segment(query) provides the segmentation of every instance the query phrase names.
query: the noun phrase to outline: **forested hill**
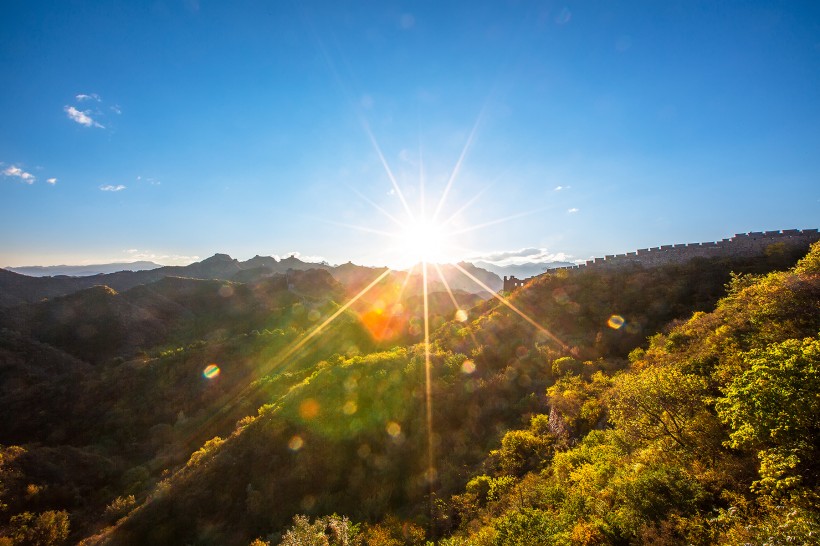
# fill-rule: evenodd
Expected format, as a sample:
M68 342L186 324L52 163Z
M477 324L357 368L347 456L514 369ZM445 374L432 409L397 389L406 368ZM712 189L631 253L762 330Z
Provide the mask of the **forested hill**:
M170 348L147 349L137 358L105 359L90 365L85 354L12 325L0 334L0 397L15 417L0 430L0 531L12 544L72 542L91 544L425 544L692 544L785 542L809 543L818 531L817 405L820 316L820 244L795 266L783 255L741 259L707 259L655 268L592 269L544 275L511 295L512 309L496 300L483 302L435 329L430 353L429 420L424 345L390 346L377 339L363 309L342 311L331 290L313 302L276 289L252 308L242 303L244 284L231 285L244 323L230 311L201 315L192 304L200 299L178 301L196 322L178 321L176 339L210 330L223 332ZM325 331L313 337L315 326L337 314ZM114 296L108 292L95 295L105 303Z
M508 432L461 493L444 502L436 520L447 538L441 544L815 544L820 530L820 428L816 421L820 405L820 246L817 242L808 256L790 271L754 276L735 276L713 312L699 312L650 338L649 347L632 350L626 370L615 373L569 359L553 360L554 382L546 391L549 414L533 414L528 426Z

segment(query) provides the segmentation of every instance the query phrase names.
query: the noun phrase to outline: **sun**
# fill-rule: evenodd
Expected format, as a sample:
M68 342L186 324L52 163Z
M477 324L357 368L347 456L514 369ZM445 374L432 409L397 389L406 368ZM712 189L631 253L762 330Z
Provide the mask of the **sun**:
M403 261L411 265L421 262L432 263L447 263L451 258L451 236L446 226L431 220L422 218L411 221L403 225L397 236L397 251Z

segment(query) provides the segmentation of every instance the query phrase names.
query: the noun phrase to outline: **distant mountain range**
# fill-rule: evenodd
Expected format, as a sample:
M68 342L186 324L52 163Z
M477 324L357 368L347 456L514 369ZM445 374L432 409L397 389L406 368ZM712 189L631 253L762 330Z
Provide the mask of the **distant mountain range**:
M571 262L559 261L534 263L514 264L502 266L484 261L472 261L475 266L486 270L501 276L514 276L520 279L524 279L542 274L547 271L554 268L571 266L576 264Z
M354 294L382 273L386 269L361 266L350 263L334 266L323 263L304 262L293 256L279 260L272 257L257 256L245 261L239 261L226 254L216 254L210 258L184 266L160 266L145 261L156 268L137 270L134 264L106 264L88 267L111 267L126 266L128 270L81 276L76 274L71 276L64 275L42 276L42 271L57 272L56 268L32 268L41 275L29 275L7 269L0 269L0 307L8 307L24 303L33 303L48 298L66 295L95 286L107 286L118 292L158 281L167 277L180 277L207 280L218 280L242 283L254 283L273 276L288 276L290 271L326 270L347 290ZM428 271L428 287L430 292L443 291L450 289L489 297L487 290L468 278L453 265L441 265ZM496 274L468 263L461 263L461 267L494 291L500 290L502 286L501 278ZM392 272L389 280L399 284L409 290L416 290L421 284L421 271L417 267L405 272Z
M7 270L17 273L33 277L54 276L89 276L93 275L113 273L121 271L138 271L155 269L162 267L161 265L150 261L138 261L134 262L125 262L101 264L83 265L28 266L18 267L8 267Z
M365 293L361 290L383 275L386 270L346 264L338 267L308 264L295 258L281 260L256 258L243 263L219 253L201 262L180 268L169 267L139 272L128 271L84 277L30 277L0 269L0 332L6 329L47 344L87 363L99 364L119 355L133 356L143 348L154 347L180 340L219 338L300 320L309 326L311 319L306 315L300 319L299 308L320 309L329 302L346 302L357 296L349 311L359 315L376 342L391 340L417 341L422 332L413 322L429 311L434 326L451 320L457 310L469 310L489 297L488 292L473 281L463 282L456 277L467 278L453 266L439 266L428 272L428 298L424 301L421 290L422 274L417 270L389 272ZM461 264L462 268L486 285L498 280L497 276L468 264ZM438 276L437 269L447 281L446 287ZM284 268L284 273L272 271Z

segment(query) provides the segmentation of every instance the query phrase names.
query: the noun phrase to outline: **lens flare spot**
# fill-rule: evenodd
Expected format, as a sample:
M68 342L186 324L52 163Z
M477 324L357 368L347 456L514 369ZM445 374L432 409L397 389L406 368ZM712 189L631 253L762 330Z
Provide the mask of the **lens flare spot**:
M461 367L462 373L467 374L473 374L476 368L475 364L473 360L468 359L463 362L463 363Z
M564 289L560 287L553 290L552 294L555 301L560 304L566 304L570 302L570 298L569 297Z
M622 316L618 315L612 315L607 322L608 326L613 329L620 329L624 325L626 321Z
M306 420L311 420L318 416L320 409L320 405L314 398L308 398L301 402L299 409L299 413L302 418Z
M404 329L405 319L403 315L396 315L389 313L381 306L377 305L370 309L360 315L360 320L370 333L372 337L379 341L388 340L397 336Z
M347 401L344 405L342 409L346 415L350 415L355 414L358 408L356 402L352 401Z
M306 495L301 501L300 505L303 510L308 511L312 510L316 503L316 498L311 495Z
M304 442L302 438L298 435L294 435L288 442L288 447L290 450L295 452L300 450L304 446Z
M215 364L210 364L205 367L202 373L205 378L210 379L214 379L220 375L221 371L219 367Z
M321 315L319 311L314 309L315 310L311 310L308 314L308 320L314 322L320 319Z
M224 285L219 288L218 292L220 296L226 298L232 296L234 293L234 289L232 286L228 285Z
M369 445L367 444L361 444L357 450L357 453L360 458L365 459L369 457L371 453L371 449Z
M468 315L466 311L461 309L460 309L456 311L455 316L455 320L459 322L466 322L468 319Z
M560 25L566 24L571 20L572 14L568 8L564 7L558 14L555 18L555 22Z
M386 432L392 437L396 437L401 434L401 427L397 422L389 421L386 427Z

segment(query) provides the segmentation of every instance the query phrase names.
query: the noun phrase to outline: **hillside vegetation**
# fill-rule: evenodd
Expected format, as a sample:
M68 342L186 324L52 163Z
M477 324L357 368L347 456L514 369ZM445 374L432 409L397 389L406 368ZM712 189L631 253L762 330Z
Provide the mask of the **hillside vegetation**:
M0 337L0 400L14 417L0 427L0 540L10 544L265 544L616 544L811 543L818 534L819 439L815 417L820 409L820 244L796 265L783 252L756 259L695 260L684 265L546 274L509 296L516 311L491 299L450 320L456 309L444 294L435 297L428 387L424 345L417 343L421 302L407 293L396 308L391 286L344 311L340 306L349 294L318 272L296 293L272 279L245 282L166 280L120 292L97 288L6 312ZM386 337L376 309L385 309L402 326ZM87 338L60 333L82 325L86 310L101 322L88 322ZM460 307L477 301L456 293ZM338 314L318 336L313 329Z

